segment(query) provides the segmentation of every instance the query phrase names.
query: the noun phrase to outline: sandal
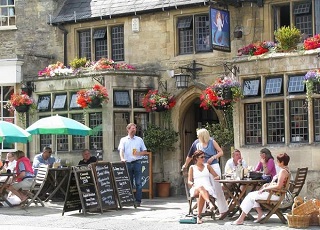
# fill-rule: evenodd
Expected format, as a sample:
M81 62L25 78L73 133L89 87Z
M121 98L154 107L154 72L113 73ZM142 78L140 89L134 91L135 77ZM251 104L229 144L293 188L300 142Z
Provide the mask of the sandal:
M203 223L202 218L202 216L201 215L197 215L197 224L202 224Z

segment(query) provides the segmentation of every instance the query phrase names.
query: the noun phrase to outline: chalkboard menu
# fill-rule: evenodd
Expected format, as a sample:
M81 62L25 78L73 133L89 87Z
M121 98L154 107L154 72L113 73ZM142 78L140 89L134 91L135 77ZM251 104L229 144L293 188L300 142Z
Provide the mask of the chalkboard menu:
M75 175L72 171L69 175L69 178L67 188L64 205L63 211L62 215L64 215L64 212L79 210L79 212L82 208L82 204L81 203L77 185Z
M125 205L130 206L130 205L134 205L134 201L135 201L133 194L132 187L131 183L126 164L125 162L114 162L116 163L111 163L112 165L112 171L113 175L118 198L120 208Z
M102 213L101 203L98 198L96 184L91 168L87 166L78 166L72 168L71 176L70 176L68 185L64 208L62 214L67 211L77 210L82 208L84 216L87 210L93 211L100 210ZM74 178L75 178L76 185L74 185ZM80 201L80 206L79 203L79 199Z
M97 185L98 193L99 198L101 199L101 203L102 207L103 210L113 208L117 208L116 193L113 180L111 169L111 163L107 162L99 162L91 164L93 169Z
M141 161L142 169L142 191L144 192L148 192L149 194L149 199L152 199L153 197L153 191L152 187L153 183L152 170L152 154L151 152L147 152L147 154L143 156L142 157Z

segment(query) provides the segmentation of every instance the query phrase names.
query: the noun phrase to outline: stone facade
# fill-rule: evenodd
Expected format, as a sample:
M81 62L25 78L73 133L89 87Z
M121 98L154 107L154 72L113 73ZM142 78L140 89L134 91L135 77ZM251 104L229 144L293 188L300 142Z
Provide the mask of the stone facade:
M216 51L179 55L178 44L177 22L179 17L183 16L208 13L208 5L204 4L200 6L180 8L120 17L113 16L63 24L63 28L68 32L66 46L68 54L64 57L63 32L55 25L47 25L48 19L62 6L64 1L31 1L16 1L17 12L23 15L23 20L17 18L17 30L0 32L0 39L6 41L0 48L1 58L22 58L24 62L23 69L24 77L34 77L36 86L35 99L41 94L51 93L55 94L64 91L72 91L89 86L95 82L90 76L70 79L64 78L36 80L37 71L58 60L69 62L79 55L78 39L78 31L124 24L124 38L125 56L124 61L138 68L144 73L121 74L117 75L103 74L104 82L110 93L110 103L103 106L104 144L105 159L111 161L118 161L118 154L113 145L113 137L114 129L113 122L112 89L146 89L151 86L159 88L159 81L166 82L168 91L176 95L177 99L177 104L172 110L173 129L179 132L179 141L175 144L176 151L165 153L165 177L172 182L171 195L183 193L182 179L180 175L180 169L183 163L190 145L196 137L195 132L197 124L189 125L190 121L185 121L187 114L194 113L196 102L203 89L217 78L225 73L224 64L235 65L240 69L239 80L267 75L305 73L308 69L318 67L318 60L315 53L272 54L268 56L247 58L249 57L234 58L238 49L254 41L273 40L272 4L287 2L282 0L264 1L263 7L259 7L255 4L245 3L240 7L229 6L230 15L231 47L231 53ZM316 163L318 159L317 152L319 147L315 143L297 144L291 144L287 134L285 144L268 146L265 135L262 144L251 146L245 145L244 136L244 105L251 100L242 100L235 107L234 123L235 127L235 147L241 149L245 158L250 165L254 165L258 160L258 152L263 147L269 147L274 154L284 151L290 153L292 169L302 166L308 166L310 170L307 181L316 180L319 167ZM190 82L189 89L176 89L174 80L165 71L173 69L176 74L184 70L178 67L190 66L194 59L203 69L196 74L197 78ZM160 168L156 153L154 156L154 182L160 181ZM233 31L238 25L242 28L243 36L238 39L234 38ZM139 31L132 31L132 21L135 17L139 19ZM32 154L38 151L39 141L37 136L31 147ZM73 158L76 163L81 156L75 156L74 152L65 152L65 157ZM159 122L159 114L150 114L150 121ZM221 111L214 111L216 117L221 118ZM189 132L193 133L189 138L185 138ZM304 98L303 94L295 98ZM308 153L307 159L302 153ZM286 134L290 129L286 127Z

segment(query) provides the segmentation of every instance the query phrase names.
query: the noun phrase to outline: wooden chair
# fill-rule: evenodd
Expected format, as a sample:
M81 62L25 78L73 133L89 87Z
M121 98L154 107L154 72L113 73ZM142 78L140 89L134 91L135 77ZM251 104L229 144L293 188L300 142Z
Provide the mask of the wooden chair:
M293 198L299 195L299 194L303 187L304 186L308 171L308 167L304 167L306 168L298 168L297 171L295 179L292 181L290 183L289 189L293 196Z
M188 216L189 215L194 215L194 210L198 209L197 208L197 203L196 201L197 197L192 197L190 194L190 189L188 185L188 173L187 169L184 169L183 172L183 176L184 180L185 190L189 206ZM210 210L209 207L206 207L206 211L200 215L204 216L209 216L213 219L215 219L215 215L216 205L214 209L215 210ZM211 196L210 195L210 199L211 203L215 205L215 198ZM193 201L195 201L195 204L193 204Z
M256 200L256 202L258 202L262 208L268 211L268 212L265 217L260 220L259 223L264 223L274 214L276 214L278 216L282 223L286 224L287 222L286 218L284 216L280 207L281 203L285 197L285 195L290 185L290 173L289 175L286 186L282 189L276 189L268 190L269 194L270 193L267 199L265 200ZM279 195L279 200L271 200L271 196L273 195L275 194Z
M37 205L39 202L43 207L45 206L43 202L39 197L40 194L42 189L45 184L46 179L47 181L48 171L49 169L47 165L40 165L42 166L38 168L38 171L36 176L34 180L32 185L29 190L22 190L23 193L28 196L28 200L26 204L22 206L25 208L29 207L32 203L35 203Z

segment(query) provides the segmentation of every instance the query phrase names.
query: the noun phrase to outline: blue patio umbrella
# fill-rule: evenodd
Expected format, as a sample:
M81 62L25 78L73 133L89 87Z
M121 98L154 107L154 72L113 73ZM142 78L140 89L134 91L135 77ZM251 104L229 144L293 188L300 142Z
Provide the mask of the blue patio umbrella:
M32 140L32 138L31 134L20 127L12 123L4 121L0 121L0 142L13 143L27 143L27 142Z

